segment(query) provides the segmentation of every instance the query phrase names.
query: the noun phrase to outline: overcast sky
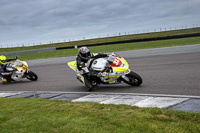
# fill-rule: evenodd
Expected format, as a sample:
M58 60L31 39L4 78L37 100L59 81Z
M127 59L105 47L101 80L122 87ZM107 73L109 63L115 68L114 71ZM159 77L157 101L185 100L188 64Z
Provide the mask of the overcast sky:
M46 44L50 42L66 41L73 40L88 39L100 37L112 36L122 34L133 34L150 31L159 31L161 27L164 31L165 28L170 29L180 28L185 27L190 28L194 26L200 27L200 0L0 0L0 48L9 46L30 45L42 43Z

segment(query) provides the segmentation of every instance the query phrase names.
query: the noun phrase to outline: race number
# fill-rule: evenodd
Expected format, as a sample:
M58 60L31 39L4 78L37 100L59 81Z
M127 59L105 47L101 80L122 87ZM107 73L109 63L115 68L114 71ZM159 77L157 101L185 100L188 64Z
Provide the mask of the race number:
M120 61L116 58L113 60L113 65L114 63L117 67L118 66Z
M111 65L111 66L115 67L119 67L122 63L120 59L116 58L115 57Z

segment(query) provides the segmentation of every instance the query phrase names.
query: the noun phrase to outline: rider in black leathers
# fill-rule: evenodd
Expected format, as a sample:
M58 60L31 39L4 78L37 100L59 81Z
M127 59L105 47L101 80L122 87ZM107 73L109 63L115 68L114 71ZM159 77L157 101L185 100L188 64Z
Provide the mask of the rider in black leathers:
M91 59L101 58L104 57L108 57L108 54L98 53L90 53L90 50L86 47L82 47L79 49L79 53L76 58L77 65L77 69L80 71L82 71L83 81L85 85L88 89L90 91L92 90L94 86L92 84L88 77L91 76L95 76L97 73L96 72L92 70L87 68L86 63ZM80 80L79 78L81 77L76 77Z

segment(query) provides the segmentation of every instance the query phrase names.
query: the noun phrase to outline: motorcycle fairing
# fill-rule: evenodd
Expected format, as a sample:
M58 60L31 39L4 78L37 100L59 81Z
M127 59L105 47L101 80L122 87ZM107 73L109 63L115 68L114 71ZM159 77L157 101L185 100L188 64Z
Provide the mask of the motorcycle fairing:
M113 68L113 72L125 72L129 70L129 66L127 62L124 58L120 56L121 57L116 57L118 62L120 59L120 63L119 64L114 66L113 64L115 63L112 63L111 66ZM68 66L73 70L76 72L76 65L77 65L76 61L70 61L72 62L68 62Z
M121 62L120 57L118 58L115 57L113 60L112 65L111 63L111 67L118 67L122 64L122 60Z
M99 58L95 60L92 62L91 68L97 71L103 71L105 68L107 61L107 59L105 58ZM89 64L90 64L90 63L89 62ZM88 66L89 66L89 65L88 64Z
M23 61L17 60L18 61L23 64L16 65L15 68L19 69L21 69L19 70L23 72L24 70L25 73L28 69L28 64L27 63ZM23 70L23 71L22 71L22 70Z
M17 65L13 67L19 70L17 71L16 72L12 74L11 78L15 80L16 81L22 80L19 78L22 78L24 74L28 69L28 64L25 62L20 60L16 60L14 63L14 65Z
M25 62L20 60L16 60L15 62L10 65L12 66L9 66L5 69L8 71L13 71L13 68L16 68L18 71L15 73L19 73L17 74L25 72L28 70L28 64Z
M124 58L120 56L121 57L117 57L115 58L119 58L117 59L121 61L120 65L119 65L116 67L113 66L112 69L113 67L113 72L123 72L128 70L129 68L129 66L127 62ZM111 65L112 65L112 64L111 63Z
M77 65L76 61L70 61L72 62L68 62L68 65L72 70L76 71L76 63Z

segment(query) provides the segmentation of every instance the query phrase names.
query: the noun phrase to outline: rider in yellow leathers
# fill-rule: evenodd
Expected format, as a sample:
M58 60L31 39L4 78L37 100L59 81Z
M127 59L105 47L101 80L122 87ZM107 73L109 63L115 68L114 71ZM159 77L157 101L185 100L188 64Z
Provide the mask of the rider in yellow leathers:
M2 83L6 83L7 81L7 80L3 75L7 72L5 71L7 66L6 63L17 59L17 57L12 59L7 59L6 56L2 55L0 57L0 78Z

